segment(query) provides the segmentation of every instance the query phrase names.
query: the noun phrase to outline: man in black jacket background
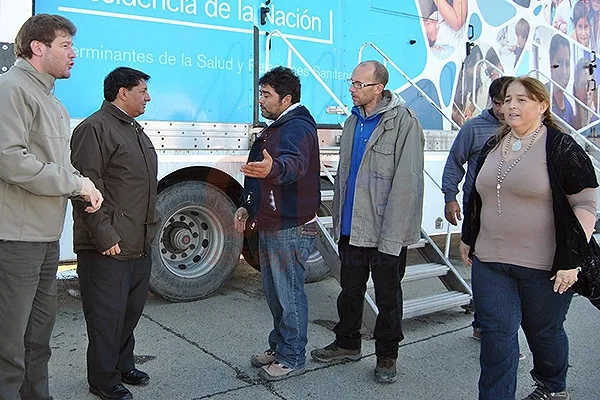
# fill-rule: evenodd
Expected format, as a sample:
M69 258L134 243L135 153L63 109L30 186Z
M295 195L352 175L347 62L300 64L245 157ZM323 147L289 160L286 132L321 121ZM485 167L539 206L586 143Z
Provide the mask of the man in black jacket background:
M92 180L105 198L104 206L93 215L84 212L81 202L73 201L74 233L74 249L77 254L78 272L89 343L87 353L88 380L91 392L102 399L132 399L132 394L122 383L141 385L148 383L149 375L135 368L133 356L134 342L133 332L140 318L146 299L151 267L150 245L156 230L155 209L157 190L157 157L152 143L134 118L144 113L146 103L151 100L147 90L148 74L130 68L120 67L108 74L104 81L104 101L100 109L75 128L71 142L73 165Z
M257 137L250 151L247 164L240 169L246 176L244 184L243 204L235 213L234 224L239 233L247 229L257 229L259 237L259 252L263 289L273 317L274 326L268 338L269 348L265 352L251 357L252 366L261 367L259 374L263 379L276 380L285 378L304 369L308 319L308 303L304 288L306 262L315 245L316 234L316 214L320 204L320 174L319 151L316 123L306 108L299 103L301 85L298 77L290 68L278 67L269 71L259 79L261 114L267 119L267 126Z

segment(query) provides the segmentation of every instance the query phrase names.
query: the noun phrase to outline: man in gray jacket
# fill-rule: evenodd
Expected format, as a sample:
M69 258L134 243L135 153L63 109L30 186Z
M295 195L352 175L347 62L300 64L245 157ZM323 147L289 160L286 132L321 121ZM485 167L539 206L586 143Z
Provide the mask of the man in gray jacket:
M340 147L340 159L334 189L333 211L334 229L338 242L341 265L341 281L342 289L337 302L340 321L334 329L336 340L324 348L312 350L311 357L320 363L346 359L357 360L361 358L361 329L364 296L370 271L374 284L378 314L375 330L377 364L375 370L375 381L389 384L396 380L396 365L399 343L403 338L402 327L402 296L401 281L405 273L407 247L420 239L423 199L424 136L420 124L411 111L402 105L399 96L384 88L388 81L388 72L382 64L376 61L364 61L355 68L349 81L351 94L354 105L351 116L345 121Z
M100 208L103 198L92 182L78 173L69 162L69 148L70 126L68 113L52 92L56 79L69 78L75 55L72 46L72 37L77 29L67 18L56 15L41 14L32 17L23 24L15 40L16 63L8 72L0 77L0 173L0 338L0 400L50 399L48 384L48 363L51 353L49 343L56 312L56 274L59 258L59 240L63 228L67 197L77 197L88 203L84 210L91 214Z

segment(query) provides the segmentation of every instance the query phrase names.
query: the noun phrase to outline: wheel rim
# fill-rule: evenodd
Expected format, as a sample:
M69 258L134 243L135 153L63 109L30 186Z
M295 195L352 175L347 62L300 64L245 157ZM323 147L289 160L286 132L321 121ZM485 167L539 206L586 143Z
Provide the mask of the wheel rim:
M218 260L224 248L224 231L220 222L216 215L210 210L200 206L190 206L178 210L167 218L160 231L159 242L159 251L163 264L175 275L185 278L196 278L209 272Z

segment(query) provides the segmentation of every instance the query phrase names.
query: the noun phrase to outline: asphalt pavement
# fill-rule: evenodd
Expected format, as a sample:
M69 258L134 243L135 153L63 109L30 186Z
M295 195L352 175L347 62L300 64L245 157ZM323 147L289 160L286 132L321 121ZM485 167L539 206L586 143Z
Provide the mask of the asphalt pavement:
M172 303L150 294L141 320L136 330L136 348L137 366L151 375L150 385L143 387L130 387L135 399L159 400L226 399L288 400L305 399L449 399L468 400L477 398L479 343L471 338L471 315L458 308L408 320L404 322L405 339L401 344L398 366L398 379L395 384L383 385L373 382L373 370L376 362L373 338L366 331L363 338L362 358L359 362L325 365L311 361L309 354L312 349L329 344L334 337L331 331L337 320L336 299L340 289L333 277L306 286L309 302L307 365L304 373L278 382L270 382L260 379L250 363L250 356L267 348L267 338L272 322L262 291L259 274L241 260L229 283L210 298L190 303ZM55 400L96 399L88 391L85 356L87 343L84 319L75 280L60 280L59 285L59 309L51 344L54 352L49 366L51 392ZM575 297L568 315L566 325L570 341L570 365L567 385L573 400L600 400L600 355L600 311L591 306L585 298ZM521 334L521 349L528 357L519 364L517 400L532 392L532 381L529 374L533 361ZM460 272L466 277L470 273L459 265ZM408 293L412 290L409 282L404 288Z

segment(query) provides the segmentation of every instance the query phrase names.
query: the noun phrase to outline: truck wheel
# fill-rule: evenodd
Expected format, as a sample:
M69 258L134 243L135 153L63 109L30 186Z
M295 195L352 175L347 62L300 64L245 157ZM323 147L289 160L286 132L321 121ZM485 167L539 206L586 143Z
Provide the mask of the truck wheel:
M307 283L317 282L328 276L330 272L329 266L325 262L318 250L315 249L307 261L307 266L305 281ZM256 231L251 231L247 229L245 235L243 255L248 264L260 272L259 254L258 251L258 235ZM331 208L324 202L321 206L318 215L321 216L331 215Z
M161 220L160 228L152 244L152 268L150 280L150 291L168 300L175 301L192 301L207 297L224 285L230 277L239 260L242 247L242 234L235 231L233 224L235 205L224 193L211 184L197 181L175 183L159 193L157 201L157 212Z

